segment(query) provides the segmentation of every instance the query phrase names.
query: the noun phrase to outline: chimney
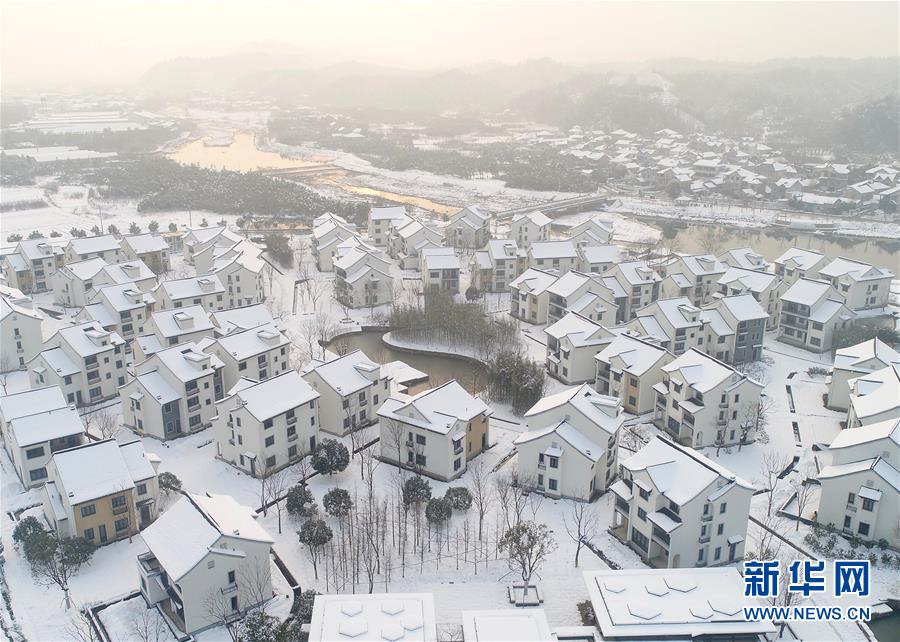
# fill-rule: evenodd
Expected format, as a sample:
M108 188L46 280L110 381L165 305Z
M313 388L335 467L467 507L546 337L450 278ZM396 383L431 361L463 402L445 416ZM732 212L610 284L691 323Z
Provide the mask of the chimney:
M204 277L197 280L197 282L201 290L205 292L211 292L214 287L214 280Z

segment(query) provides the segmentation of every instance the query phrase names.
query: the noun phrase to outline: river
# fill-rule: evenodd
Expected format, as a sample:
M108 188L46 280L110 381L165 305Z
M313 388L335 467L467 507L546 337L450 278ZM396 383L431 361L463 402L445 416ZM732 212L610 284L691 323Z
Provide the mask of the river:
M449 381L455 379L469 392L476 393L483 387L487 379L486 368L470 360L456 357L437 355L425 355L392 349L384 344L381 339L383 332L378 330L344 335L335 339L327 345L333 352L338 344L351 350L360 349L373 361L382 364L398 360L429 375L428 382L411 386L410 392L414 394Z

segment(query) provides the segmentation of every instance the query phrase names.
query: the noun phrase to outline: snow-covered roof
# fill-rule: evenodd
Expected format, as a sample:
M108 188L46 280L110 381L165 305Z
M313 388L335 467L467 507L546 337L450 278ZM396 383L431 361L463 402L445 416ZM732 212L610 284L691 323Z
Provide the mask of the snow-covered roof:
M490 239L487 245L487 252L492 260L513 259L519 257L519 249L515 240L507 239Z
M834 368L863 373L867 373L896 362L900 362L900 354L877 337L858 344L835 350Z
M631 261L617 264L617 270L624 278L628 284L635 285L648 284L661 281L661 277L653 269L649 267L646 261Z
M426 270L459 270L461 266L459 258L452 247L439 247L424 249L420 254L421 259Z
M59 271L64 275L82 280L88 280L93 278L107 266L106 260L98 257L88 259L69 263L61 267Z
M727 269L725 265L718 260L714 255L709 254L705 255L688 255L680 257L681 261L690 272L695 276L704 276L723 273Z
M621 261L624 255L622 248L616 245L592 245L580 248L581 256L587 263L592 264L617 263Z
M558 278L551 286L547 288L547 292L565 298L569 296L591 280L589 276L573 270L567 272Z
M117 345L121 345L126 342L115 332L106 331L96 321L89 321L59 329L57 333L61 339L66 343L81 357L85 357L111 350Z
M165 338L176 337L188 333L211 331L214 327L209 315L201 305L193 305L180 308L160 311L152 313L151 318L160 335Z
M602 429L609 435L615 434L619 429L624 421L624 417L621 412L621 402L618 398L600 394L595 391L587 384L582 384L545 397L534 404L525 414L525 418L535 418L530 423L540 420L541 416L549 412L565 406L573 411L570 415L577 414L587 419L592 425Z
M66 437L83 434L86 430L79 414L74 407L64 406L46 410L42 410L37 406L32 409L34 414L23 414L11 420L7 419L10 431L15 437L15 441L19 447L24 447Z
M690 447L683 447L660 435L656 436L633 455L621 462L621 466L632 473L645 471L656 489L667 498L679 505L684 505L708 490L710 495L720 496L723 489L732 485L753 491L753 485Z
M849 381L851 392L850 402L856 417L861 420L895 410L900 408L900 363L894 363L889 366Z
M237 539L273 543L273 539L268 534L256 521L252 509L242 505L229 495L203 495L187 494L170 507L152 524L140 533L149 549L172 580L177 582L202 561L222 536Z
M819 270L820 275L826 277L839 277L846 276L855 281L866 281L894 277L893 273L886 269L875 267L870 264L841 257L838 257Z
M382 417L396 420L446 435L458 422L467 422L482 414L490 415L492 411L483 401L467 392L456 380L451 380L446 383L413 396L399 394L393 395L385 401L376 414Z
M554 435L573 448L579 453L591 461L596 462L603 458L607 450L605 446L584 434L566 420L561 420L545 427L524 432L512 442L517 446L551 435Z
M843 430L836 436L829 446L829 450L837 450L886 439L893 441L896 446L900 449L900 419L891 419L885 421Z
M113 311L120 312L151 306L156 303L156 299L151 293L142 291L134 283L130 281L120 285L108 285L100 286L91 301L95 303L105 301Z
M529 213L514 215L512 219L513 224L529 222L539 227L543 227L552 224L552 220L542 212L538 210Z
M569 312L558 321L547 327L545 331L548 335L558 340L567 336L575 347L589 346L598 346L611 341L614 335L604 327L574 312Z
M534 259L548 259L577 258L576 245L570 240L563 240L561 241L540 241L532 243L529 252L530 256Z
M67 403L60 387L56 386L41 387L0 396L0 419L6 422L16 418L40 412L66 407Z
M782 301L791 302L811 306L827 295L836 293L829 282L804 278L800 278L791 285L781 296Z
M862 472L869 471L880 477L896 491L900 493L900 472L884 458L879 457L841 464L833 464L825 467L820 471L818 476L819 480L846 476Z
M403 206L389 206L385 207L371 207L369 211L369 220L390 220L403 219L407 218L406 208Z
M66 500L72 507L81 504L134 488L134 482L153 477L155 473L140 441L135 441L121 447L113 438L102 441L89 443L54 453L52 459L57 471L58 488L67 494Z
M546 642L553 638L544 610L540 608L521 609L513 608L470 611L462 611L463 639L468 642Z
M40 321L45 318L42 314L29 307L20 304L13 300L13 298L6 295L0 295L0 319L5 319L8 315L13 314L22 315Z
M137 255L168 250L168 245L165 239L157 234L151 233L144 233L146 234L131 235L123 237L122 243L128 245Z
M25 239L19 242L17 246L18 252L28 260L43 259L63 255L65 250L56 243L53 243L47 239Z
M725 307L737 321L744 321L759 320L768 318L768 314L762 307L758 301L750 294L742 294L744 295L727 296L717 299L711 307Z
M360 350L356 350L338 358L316 366L312 368L326 384L343 397L363 389L372 384L374 379L382 378L383 374L380 366L371 360Z
M741 608L754 600L743 597L744 580L736 567L727 566L709 568L654 569L633 569L585 571L584 575L599 630L603 639L628 640L686 640L710 637L751 639L777 631L771 621L747 621Z
M518 277L510 283L510 287L535 295L541 294L557 280L557 275L534 268L529 268Z
M761 385L740 373L730 366L694 348L691 348L668 364L661 367L663 371L670 374L678 372L685 383L701 393L705 393L724 382L731 380L733 385L741 381L746 380L761 387Z
M717 283L723 285L734 287L740 287L749 291L760 293L771 287L778 278L777 275L767 272L737 267L730 267L726 271L719 279Z
M611 364L616 360L621 360L624 370L636 376L641 376L657 364L669 353L664 348L621 333L613 340L611 344L595 355L595 359Z
M435 642L438 638L433 595L426 593L378 593L374 594L321 594L315 596L309 632L309 642L335 642L339 640L413 640L427 642Z
M702 326L701 315L701 310L695 306L685 297L673 297L675 298L659 299L654 303L637 311L638 317L654 316L658 313L675 329L684 329Z
M289 345L290 341L272 323L232 333L216 340L222 350L236 360L242 360L278 348Z
M172 301L176 301L187 298L201 297L205 295L224 293L225 289L218 277L214 275L204 275L202 276L190 277L181 279L162 281L158 287L162 289Z
M256 304L212 312L210 317L222 334L229 334L236 330L243 330L263 325L273 325L280 328L279 324L263 302Z
M197 343L191 342L187 342L156 352L146 363L153 361L162 365L178 379L183 382L191 381L210 373L216 368L222 367L222 363L216 356L208 354L202 351Z
M155 274L142 260L139 259L106 266L102 270L113 284L125 284L133 282L142 281L156 278Z
M289 370L280 375L248 385L236 391L232 390L233 399L257 419L261 421L280 415L292 409L316 399L320 396L300 375L297 371Z
M157 370L147 372L138 374L133 378L139 389L155 399L160 405L172 402L181 399L182 394L169 384L169 383Z
M69 242L69 246L73 252L79 255L101 252L105 252L120 249L119 241L111 234L86 237L82 238L72 238Z
M823 253L812 250L794 247L789 249L776 259L775 263L783 264L788 267L795 267L804 270L809 270L817 265L826 258Z

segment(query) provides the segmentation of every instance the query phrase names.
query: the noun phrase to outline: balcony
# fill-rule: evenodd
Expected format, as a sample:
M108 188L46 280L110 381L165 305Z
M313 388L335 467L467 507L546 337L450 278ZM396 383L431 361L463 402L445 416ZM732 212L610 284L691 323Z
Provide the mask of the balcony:
M290 426L296 424L297 420L297 419L296 415L293 416L287 419L287 425Z
M93 371L98 369L99 367L99 361L95 361L91 363L85 363L85 370L88 371Z
M710 535L708 534L706 535L701 535L699 538L699 543L703 544L704 543L708 543L710 540Z
M123 514L128 512L129 510L127 503L126 505L115 507L112 509L112 513L115 515Z
M238 592L238 584L234 583L220 589L222 594L227 595Z
M847 504L845 509L849 512L855 513L858 511L858 507L855 505L851 504Z
M708 522L712 521L713 516L711 512L701 516L701 521L704 522Z
M615 503L615 509L619 511L625 515L629 515L630 509L629 504L624 500L618 497L617 496Z
M288 435L287 440L288 442L292 442L297 440L298 439L298 435L297 433L293 433L295 434Z
M411 440L407 440L405 443L406 447L409 448L413 448L414 444L415 443Z

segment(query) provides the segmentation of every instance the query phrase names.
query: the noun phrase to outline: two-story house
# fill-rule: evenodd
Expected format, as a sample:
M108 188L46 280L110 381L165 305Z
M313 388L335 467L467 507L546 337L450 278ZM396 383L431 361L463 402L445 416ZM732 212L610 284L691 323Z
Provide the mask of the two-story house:
M103 545L134 535L157 519L159 504L159 488L157 474L160 458L145 452L143 444L137 440L121 444L114 439L106 439L55 452L48 463L49 478L42 490L43 514L59 537L81 537L96 545Z
M548 326L544 330L546 337L546 367L549 375L567 384L583 383L595 380L595 355L612 342L617 333L576 313L567 313L563 318Z
M773 267L774 273L782 278L782 288L787 288L794 284L798 279L817 279L820 270L828 263L828 259L823 253L813 250L793 247L785 252L774 261Z
M386 207L371 207L368 214L368 235L373 245L378 248L383 249L388 247L390 235L395 228L399 228L409 223L411 219L408 215L404 206L388 206Z
M137 556L141 595L149 606L158 606L179 630L179 634L190 635L221 624L223 616L233 620L240 619L246 612L272 597L270 557L274 540L257 522L253 510L239 504L229 495L207 495L185 494L140 534L149 550Z
M614 293L617 306L617 322L622 323L635 317L638 310L657 300L660 295L660 284L662 279L659 274L648 265L645 260L621 262L607 272L602 281Z
M616 313L616 305L614 301L614 295L600 279L588 274L572 270L559 277L547 290L549 296L548 305L548 322L556 322L569 312L577 312L600 323L611 325L615 323Z
M749 294L760 304L767 313L768 317L766 325L767 330L773 330L778 324L778 305L781 282L780 277L772 273L759 270L752 270L739 267L729 267L723 275L718 279L719 293L723 296L733 296Z
M821 498L816 517L819 523L832 526L848 537L858 537L867 541L879 541L896 542L898 521L900 517L900 468L900 419L892 419L864 426L843 430L834 438L827 451L831 456L831 463L822 468L817 478L821 487Z
M319 432L319 394L293 369L261 382L241 378L229 394L216 403L217 415L214 424L214 433L219 457L253 476L261 476L289 465L315 450Z
M578 258L575 243L569 240L543 241L533 243L527 250L528 264L531 268L549 271L561 275L577 267Z
M474 205L470 205L451 215L444 230L446 244L457 248L474 249L484 247L490 239L490 232L489 225L491 217Z
M134 366L135 376L119 389L122 409L123 424L138 433L163 440L180 437L209 427L216 415L215 402L224 396L223 364L217 357L200 351L195 343L185 343L159 351Z
M145 328L156 303L155 297L150 293L141 291L132 282L121 285L110 285L100 286L91 298L90 302L79 311L75 318L81 321L93 321L101 325L104 329L118 333L125 341L130 341L145 332Z
M0 293L0 373L23 368L42 348L42 331L43 315L37 311L33 309L31 300L24 296L12 296L6 292Z
M547 322L549 311L549 294L546 290L559 278L556 274L533 268L528 268L509 284L510 296L510 316L532 324L543 324Z
M685 350L695 347L704 347L706 333L705 320L702 315L702 310L694 305L685 297L660 299L636 311L637 316L628 323L627 327L635 334L649 341L657 342L661 347L681 355Z
M703 342L703 350L718 359L731 364L740 364L761 360L763 341L768 314L751 294L720 297L702 308L701 315L706 331L706 336Z
M57 270L65 264L65 252L63 248L44 238L23 240L18 242L13 252L3 257L2 268L3 275L7 285L18 289L27 294L47 291L51 282L50 279Z
M578 256L577 269L582 272L593 274L604 274L617 264L621 262L625 259L625 254L620 246L614 245L587 245L577 244L576 249Z
M201 305L193 305L186 307L168 310L161 310L151 313L148 321L144 326L145 334L139 335L133 343L134 362L139 363L159 351L169 347L191 341L196 342L215 334L216 328L210 316Z
M393 300L393 279L390 262L383 253L373 251L361 246L351 248L344 254L334 261L334 270L335 274L334 289L336 299L349 308L369 307L389 303Z
M657 394L654 422L680 443L697 448L712 446L728 446L751 443L756 439L755 412L763 385L697 349L693 348L661 367L664 374L662 382L654 386Z
M227 290L225 296L226 308L256 304L265 301L264 273L269 267L265 261L254 253L250 252L242 252L227 258L217 259L214 263L210 274L217 276Z
M126 259L130 261L141 261L158 276L165 274L171 270L170 247L164 238L154 233L123 236L121 243L121 249Z
M593 217L591 217L569 229L566 234L569 239L575 243L587 246L600 246L609 244L613 233L611 226Z
M589 501L607 489L617 471L617 435L624 421L620 399L599 394L585 384L543 398L525 413L525 431L515 440L520 474L535 491L556 498L563 497Z
M888 303L891 283L895 275L887 269L881 268L862 262L839 257L833 260L819 270L818 279L829 281L834 289L843 297L848 308L854 311L885 307Z
M190 265L195 265L197 256L209 251L212 247L231 247L236 243L242 240L240 236L230 231L225 226L216 226L214 227L200 227L187 230L182 237L181 243L185 262Z
M527 256L513 240L493 239L488 242L484 249L476 251L473 256L472 267L472 283L480 292L505 292L511 282L521 274L527 263Z
M72 238L64 248L67 264L86 260L90 258L100 258L109 264L118 263L125 258L119 241L111 234L96 236L91 236L80 238Z
M319 271L324 272L332 271L337 246L345 241L352 240L363 245L363 241L357 236L355 228L349 225L344 221L332 215L322 221L314 227L311 236L311 251L316 260Z
M236 385L240 378L248 378L261 381L288 370L291 344L288 338L274 325L268 324L236 332L213 339L207 338L200 341L197 345L202 351L216 356L224 364L223 381L225 390L229 390Z
M728 249L724 251L717 256L718 260L727 266L735 268L758 271L768 271L770 264L763 256L750 247Z
M390 394L390 376L387 370L367 357L361 350L356 350L327 362L312 362L304 370L302 376L320 395L319 403L321 422L320 429L331 434L343 436L356 429L370 425L376 420L376 411Z
M799 278L792 283L780 297L779 305L778 340L814 352L824 352L832 349L835 332L849 324L856 316L845 304L845 299L826 281Z
M387 398L378 410L380 437L380 457L384 461L412 469L421 474L444 481L456 479L465 472L469 461L490 447L489 417L493 412L483 401L467 392L455 379L442 385L422 392L414 396L397 393Z
M662 366L668 364L674 357L672 353L656 344L631 336L626 333L621 333L599 352L595 356L595 389L602 394L617 397L621 400L625 410L631 414L640 415L652 412L655 406L656 394L654 387L663 380Z
M55 301L67 307L81 307L87 304L95 292L95 279L108 264L101 258L95 257L87 260L64 264L50 278L50 287L53 291Z
M450 247L438 247L421 250L420 269L424 293L442 293L455 294L459 293L459 283L461 264L454 248Z
M664 436L656 435L646 445L619 465L621 478L611 486L615 498L613 523L609 531L637 553L645 563L655 568L680 568L729 564L743 559L751 499L754 489L751 484L693 449L679 445Z
M126 343L117 333L108 331L95 322L85 322L60 329L44 342L41 352L27 363L31 387L36 388L52 385L59 386L65 395L68 403L77 405L92 404L115 397L119 386L125 384L127 374L125 362Z
M894 362L888 366L851 380L847 383L850 387L849 404L847 419L847 428L853 428L900 417L900 363Z
M186 307L192 305L202 305L207 312L222 310L228 307L225 302L225 288L218 276L214 275L204 275L179 279L162 281L153 293L158 305L158 309L168 309Z
M406 224L401 227L392 229L389 240L389 255L398 261L401 269L419 269L421 252L426 249L437 248L443 245L444 237L442 232L425 225L418 220L413 218Z
M835 351L832 373L828 384L827 407L836 410L844 411L848 410L850 401L850 381L886 367L894 363L900 363L900 354L877 337L864 342Z
M710 302L714 294L719 292L718 280L726 273L727 266L722 263L713 255L687 255L675 258L666 267L666 278L662 284L662 296L669 297L686 296L695 306L700 306Z
M510 223L510 227L509 238L517 243L518 247L528 250L533 242L544 242L550 240L550 235L552 220L540 211L535 211L530 213L514 215Z

